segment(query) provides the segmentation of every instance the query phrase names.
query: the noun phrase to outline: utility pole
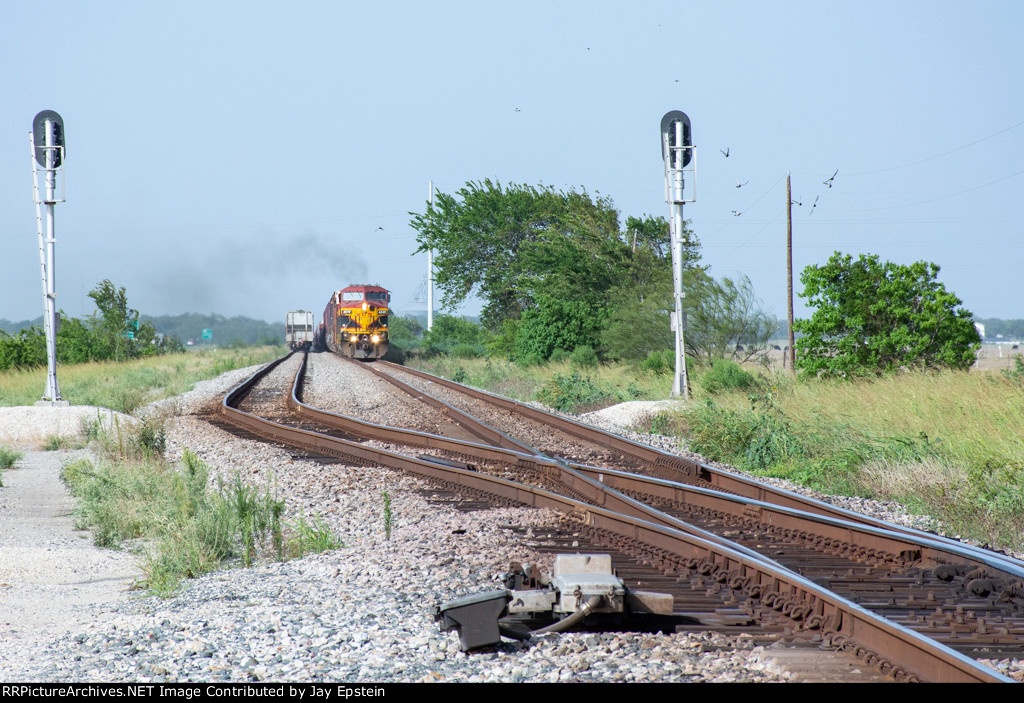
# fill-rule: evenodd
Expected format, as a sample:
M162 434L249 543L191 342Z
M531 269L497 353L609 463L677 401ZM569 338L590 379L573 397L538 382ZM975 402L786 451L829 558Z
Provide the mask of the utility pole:
M671 395L689 400L690 392L685 360L685 344L684 335L686 324L684 308L683 271L683 233L684 229L683 206L684 202L695 202L695 161L689 166L695 155L692 139L690 118L682 111L670 111L663 116L661 123L662 154L665 172L665 200L670 206L670 228L675 308L672 319L672 328L675 334L675 370ZM690 171L693 176L693 197L687 197L684 180L684 171Z
M790 173L787 171L787 285L788 309L789 366L791 373L795 375L795 358L794 340L793 283L792 260L792 209L791 180Z
M63 186L59 198L57 192L57 173L61 168L65 154L63 119L53 110L45 110L38 113L33 120L33 127L30 137L33 159L33 198L35 203L44 307L44 326L47 350L47 380L43 398L37 405L69 405L61 397L57 378L56 335L59 322L56 307L55 272L55 236L54 207L56 202L63 202ZM45 192L42 201L39 196L38 173L43 170ZM46 237L44 242L40 204L46 204Z
M427 297L427 331L431 330L433 322L433 261L433 251L431 247L428 251ZM433 198L433 187L431 179L428 186L428 200L432 212Z

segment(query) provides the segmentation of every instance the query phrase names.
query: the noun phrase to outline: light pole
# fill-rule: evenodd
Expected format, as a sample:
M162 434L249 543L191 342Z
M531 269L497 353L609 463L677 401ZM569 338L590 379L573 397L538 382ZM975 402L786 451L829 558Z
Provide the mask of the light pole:
M683 233L684 229L683 203L696 201L695 176L695 148L692 143L691 125L688 116L680 111L670 111L664 115L661 121L662 152L665 172L665 200L670 206L670 230L675 309L672 318L675 341L675 369L671 395L688 400L690 394L685 359L685 344L684 335L686 324L683 283ZM693 194L688 196L685 189L684 175L687 170L692 174Z

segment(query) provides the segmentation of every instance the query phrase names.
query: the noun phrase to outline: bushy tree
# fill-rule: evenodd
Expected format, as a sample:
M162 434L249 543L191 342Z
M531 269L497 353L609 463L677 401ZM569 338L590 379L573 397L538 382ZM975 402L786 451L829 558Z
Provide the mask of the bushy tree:
M432 328L423 334L423 346L430 352L448 352L457 347L462 346L479 347L481 353L489 335L478 325L466 319L444 314L435 316Z
M775 318L764 312L762 301L756 297L750 279L743 274L735 279L727 277L716 280L701 270L696 270L684 279L686 294L684 305L687 312L687 325L685 341L688 354L711 360L727 358L737 361L744 361L764 350L777 329Z
M651 286L667 277L671 291L669 224L661 217L627 218L625 231L619 229L619 215L610 198L576 190L560 191L546 186L502 186L487 180L468 184L454 195L440 194L424 214L413 214L412 226L419 231L420 251L434 249L437 281L445 308L452 309L475 291L484 301L481 323L495 335L488 346L493 353L532 359L547 359L556 349L570 352L579 347L601 348L608 345L602 336L610 316L621 306L629 307L657 293ZM691 263L699 259L699 242L691 235L683 256ZM631 312L622 311L623 324L636 327L625 320Z
M388 334L390 343L395 344L406 349L408 349L419 346L420 342L420 338L423 332L423 327L416 317L408 316L403 317L395 315L390 315L388 323Z
M961 307L961 301L937 281L938 265L924 261L903 265L881 261L875 255L861 255L855 260L836 251L824 266L807 266L800 277L805 289L801 294L815 310L810 319L796 321L794 327L801 335L795 344L797 366L813 374L838 376L863 373L883 373L897 368L915 366L966 369L974 362L980 339L969 312Z

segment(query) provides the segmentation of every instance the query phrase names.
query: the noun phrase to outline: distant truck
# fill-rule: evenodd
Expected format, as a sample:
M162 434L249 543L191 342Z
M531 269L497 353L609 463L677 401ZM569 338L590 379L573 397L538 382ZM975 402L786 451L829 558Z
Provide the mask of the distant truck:
M292 350L305 350L310 348L314 342L315 330L313 312L304 310L295 310L287 313L286 320L286 345Z

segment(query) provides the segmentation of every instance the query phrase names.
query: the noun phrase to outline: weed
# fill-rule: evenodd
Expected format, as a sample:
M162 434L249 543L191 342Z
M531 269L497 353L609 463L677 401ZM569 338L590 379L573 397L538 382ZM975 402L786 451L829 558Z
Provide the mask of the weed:
M468 375L464 367L460 365L451 376L451 380L457 383L464 384L468 381Z
M17 461L23 457L23 453L5 446L0 446L0 470L11 469Z
M80 448L82 444L81 440L77 438L61 435L51 434L46 436L42 444L43 451L55 451Z
M298 557L342 548L344 545L321 517L310 523L304 518L300 518L287 526L296 534L289 542L293 556Z
M671 427L671 421L669 417L663 413L659 413L650 418L650 427L649 432L652 434L667 435Z
M758 383L758 377L746 371L738 364L730 360L722 359L713 361L711 368L701 377L701 384L706 392L710 394L716 394L724 390L746 390L754 388Z
M621 395L612 389L599 387L588 377L584 377L575 369L570 375L556 374L538 390L536 398L549 406L564 412L584 412L606 406L621 400Z
M166 434L164 426L151 421L144 421L137 428L131 440L137 450L145 455L162 455L166 449Z

